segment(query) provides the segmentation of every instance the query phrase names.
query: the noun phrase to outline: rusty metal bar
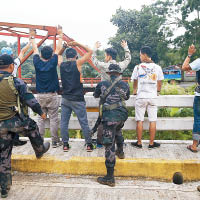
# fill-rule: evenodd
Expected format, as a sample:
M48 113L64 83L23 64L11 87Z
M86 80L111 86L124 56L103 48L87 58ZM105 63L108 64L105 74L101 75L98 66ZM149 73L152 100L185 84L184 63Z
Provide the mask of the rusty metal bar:
M12 23L4 22L0 22L0 26L5 26L11 28L11 27L14 28L29 28L34 29L45 30L49 32L49 35L56 35L57 33L57 28L55 27L50 26L34 25L26 24Z

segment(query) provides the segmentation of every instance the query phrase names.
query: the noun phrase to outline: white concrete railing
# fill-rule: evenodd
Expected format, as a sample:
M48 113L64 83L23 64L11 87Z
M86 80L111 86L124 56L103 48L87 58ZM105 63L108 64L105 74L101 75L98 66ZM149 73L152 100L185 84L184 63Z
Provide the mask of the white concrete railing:
M193 124L193 117L179 117L175 118L171 117L167 118L163 117L159 117L157 121L157 130L192 130ZM194 96L192 95L162 95L158 97L158 106L161 107L177 107L181 108L186 107L193 107L193 102ZM95 99L91 94L92 93L87 94L86 96L85 94L86 106L88 108L97 108L99 99ZM134 117L129 117L125 124L123 128L125 130L135 130L136 128L136 123ZM98 116L98 112L88 112L88 118L89 126L92 127L95 123ZM69 129L81 129L77 118L72 116L71 116L69 125ZM135 101L135 96L131 95L130 99L126 102L127 107L134 107ZM144 125L144 130L148 130L149 129L149 125L148 118L145 118ZM46 128L49 128L49 119L47 119L46 122ZM38 119L35 116L34 119Z

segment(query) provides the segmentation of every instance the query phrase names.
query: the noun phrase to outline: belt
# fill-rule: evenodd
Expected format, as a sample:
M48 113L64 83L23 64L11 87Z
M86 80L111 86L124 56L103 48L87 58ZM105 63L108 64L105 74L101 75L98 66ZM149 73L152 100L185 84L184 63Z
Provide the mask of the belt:
M53 92L38 92L38 94L49 94L58 93L55 91Z
M103 111L117 109L115 108L121 107L125 107L126 106L125 102L119 102L117 103L105 106L103 106Z

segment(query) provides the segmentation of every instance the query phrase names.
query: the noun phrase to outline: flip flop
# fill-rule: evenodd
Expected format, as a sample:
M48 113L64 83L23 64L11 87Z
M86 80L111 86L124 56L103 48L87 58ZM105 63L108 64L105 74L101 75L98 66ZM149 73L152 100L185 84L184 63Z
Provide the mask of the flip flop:
M187 149L194 153L197 153L197 150L193 150L191 147L191 145L190 145L186 147L188 148Z

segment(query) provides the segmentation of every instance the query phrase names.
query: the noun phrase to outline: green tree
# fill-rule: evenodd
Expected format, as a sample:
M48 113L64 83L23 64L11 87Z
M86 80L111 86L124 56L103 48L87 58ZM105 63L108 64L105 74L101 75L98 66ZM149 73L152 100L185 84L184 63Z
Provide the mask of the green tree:
M200 53L200 1L198 0L174 0L174 4L179 7L180 16L181 16L178 21L178 27L182 27L184 28L183 35L182 33L179 37L175 38L174 43L176 46L176 47L180 49L180 53L184 58L187 53L188 46L192 44L193 43L197 47L197 51L196 55L197 57Z
M129 66L125 75L130 75L135 65L140 62L139 57L139 51L142 46L147 45L151 47L153 51L153 55L152 59L157 62L162 66L166 66L170 63L170 59L167 53L169 50L168 46L170 42L170 38L172 34L169 28L164 25L167 19L168 10L171 4L169 1L162 2L161 0L156 3L149 6L143 6L142 11L132 10L127 11L120 8L116 11L116 14L112 16L111 22L118 27L117 34L110 39L110 43L117 49L119 54L119 58L122 59L124 55L123 49L120 46L120 42L123 38L128 41L128 45L131 51L132 55L132 60Z

